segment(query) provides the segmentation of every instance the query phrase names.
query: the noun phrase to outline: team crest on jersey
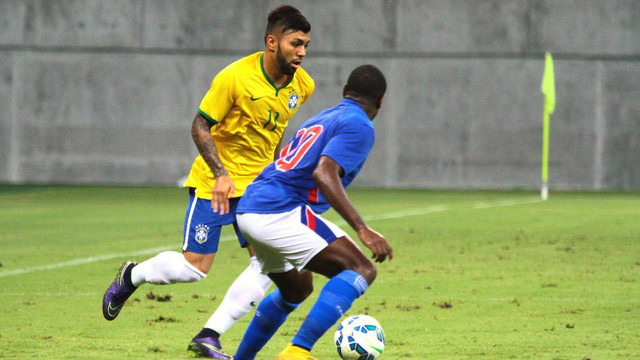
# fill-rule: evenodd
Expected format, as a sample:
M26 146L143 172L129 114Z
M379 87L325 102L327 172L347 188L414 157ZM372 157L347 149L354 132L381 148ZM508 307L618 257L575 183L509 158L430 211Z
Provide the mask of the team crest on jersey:
M210 228L206 225L197 225L195 229L195 240L199 243L201 244L207 241L209 229Z
M299 99L299 95L298 94L294 92L289 97L288 107L292 110L296 108L298 104Z

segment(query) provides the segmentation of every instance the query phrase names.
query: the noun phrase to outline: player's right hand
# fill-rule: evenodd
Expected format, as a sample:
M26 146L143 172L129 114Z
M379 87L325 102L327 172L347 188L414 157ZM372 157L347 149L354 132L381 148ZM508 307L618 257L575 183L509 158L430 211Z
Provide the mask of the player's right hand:
M229 198L234 196L235 190L235 185L231 179L227 174L222 176L218 176L215 180L215 184L212 191L212 199L211 204L213 211L222 215L223 215L229 212Z
M375 259L375 262L383 262L388 256L391 261L393 258L393 251L391 247L384 237L380 234L369 227L365 227L358 231L357 234L362 243L370 249L373 253L372 258Z

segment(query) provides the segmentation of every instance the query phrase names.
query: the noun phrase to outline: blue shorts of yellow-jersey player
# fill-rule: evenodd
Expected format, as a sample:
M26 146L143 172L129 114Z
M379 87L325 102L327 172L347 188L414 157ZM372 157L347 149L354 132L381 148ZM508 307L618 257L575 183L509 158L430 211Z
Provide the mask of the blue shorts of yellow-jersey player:
M217 252L222 226L226 225L233 224L237 237L241 247L247 247L247 241L237 227L236 218L236 210L240 197L229 199L230 208L228 213L223 215L214 212L211 206L211 201L205 199L197 198L193 189L189 189L189 202L186 213L183 234L183 250L200 254L208 254Z

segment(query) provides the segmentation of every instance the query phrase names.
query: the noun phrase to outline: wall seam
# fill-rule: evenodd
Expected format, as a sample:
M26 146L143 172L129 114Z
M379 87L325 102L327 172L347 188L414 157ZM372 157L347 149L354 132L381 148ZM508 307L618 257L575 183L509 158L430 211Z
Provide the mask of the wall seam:
M10 119L9 124L9 130L10 134L9 138L8 171L8 181L14 183L18 183L21 179L19 159L20 159L19 150L19 140L20 134L18 126L19 126L17 119L17 97L16 93L20 79L18 77L18 72L15 64L19 62L14 59L18 55L14 53L10 53L12 80L11 88L10 109L9 115Z
M595 190L599 190L603 189L604 183L604 141L606 134L606 120L604 115L603 102L603 76L604 68L602 62L597 62L596 67L596 92L595 107L594 130L595 137L594 160L594 181L593 186Z

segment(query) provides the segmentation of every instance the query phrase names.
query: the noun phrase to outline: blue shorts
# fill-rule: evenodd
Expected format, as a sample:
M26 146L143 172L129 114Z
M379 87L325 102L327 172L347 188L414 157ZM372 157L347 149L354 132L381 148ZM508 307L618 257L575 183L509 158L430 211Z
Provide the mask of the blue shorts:
M190 188L189 197L189 202L186 213L184 225L183 251L187 251L202 254L217 253L222 226L226 225L233 224L239 242L242 248L247 246L247 241L239 230L236 221L236 209L240 198L233 198L229 199L230 208L228 213L223 215L213 212L211 205L211 200L202 199L196 197L194 191Z

